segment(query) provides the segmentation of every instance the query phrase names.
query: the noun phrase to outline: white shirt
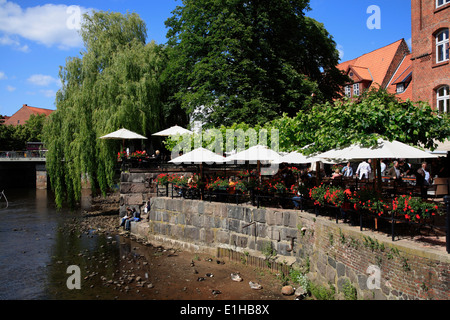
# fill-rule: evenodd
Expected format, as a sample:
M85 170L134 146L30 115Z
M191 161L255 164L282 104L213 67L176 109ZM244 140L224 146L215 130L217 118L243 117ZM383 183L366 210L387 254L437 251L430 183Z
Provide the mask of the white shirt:
M356 174L357 176L359 173L359 179L363 179L361 178L365 175L367 179L369 176L370 171L371 173L371 166L365 161L364 161L360 163L357 169Z

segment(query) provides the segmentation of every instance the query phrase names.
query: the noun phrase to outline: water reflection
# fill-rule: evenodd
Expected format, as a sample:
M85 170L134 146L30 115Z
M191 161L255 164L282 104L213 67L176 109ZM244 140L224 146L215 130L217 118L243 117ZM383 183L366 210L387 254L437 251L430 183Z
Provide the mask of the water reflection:
M48 190L22 189L5 191L9 201L9 208L0 210L0 300L9 300L95 299L113 299L117 293L101 284L101 277L113 278L120 268L120 256L130 248L125 248L118 237L109 235L98 235L94 232L82 233L72 227L68 227L68 223L80 218L82 211L72 212L68 210L57 211L53 203L53 195ZM82 290L69 290L66 284L68 277L67 268L72 265L78 265L81 270ZM89 195L85 193L82 202L85 208L90 205Z

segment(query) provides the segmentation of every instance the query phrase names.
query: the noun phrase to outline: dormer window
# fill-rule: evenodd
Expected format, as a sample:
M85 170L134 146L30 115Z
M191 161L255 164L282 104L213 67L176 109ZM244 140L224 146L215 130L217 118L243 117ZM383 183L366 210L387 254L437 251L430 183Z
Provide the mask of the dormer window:
M400 83L398 84L397 84L396 88L396 92L399 94L404 92L405 91L405 87L404 83Z

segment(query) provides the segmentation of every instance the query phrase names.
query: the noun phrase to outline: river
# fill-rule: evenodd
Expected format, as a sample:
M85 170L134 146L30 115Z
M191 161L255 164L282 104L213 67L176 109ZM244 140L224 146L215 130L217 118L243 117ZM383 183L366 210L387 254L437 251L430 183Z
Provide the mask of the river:
M209 255L153 246L128 236L104 231L87 228L78 228L81 221L85 221L83 210L91 207L92 200L89 194L83 195L80 209L74 212L64 209L59 211L55 208L53 196L50 191L30 189L5 190L9 205L7 209L5 200L0 199L0 300L254 300L283 300L292 298L280 295L280 280L269 273L256 271L254 267L237 262L213 260ZM230 273L238 272L247 281L237 282L230 280ZM265 290L252 290L248 284L250 280L262 284ZM77 282L73 279L80 279L81 289L70 287ZM78 275L69 269L72 265L79 269Z
M82 279L98 274L112 276L119 266L120 258L124 251L129 252L131 244L119 240L118 236L103 234L72 232L68 232L66 225L71 220L78 218L81 213L81 209L74 212L67 210L56 210L51 192L45 190L23 189L5 191L9 205L7 209L5 199L0 200L0 300L54 300L93 299L97 298L108 299L116 298L117 294L104 286L98 285L96 290L91 290L95 283L84 286L79 290L70 290L67 285L67 280L73 274L68 272L68 267L74 265L80 268ZM89 206L89 197L84 197L84 204Z

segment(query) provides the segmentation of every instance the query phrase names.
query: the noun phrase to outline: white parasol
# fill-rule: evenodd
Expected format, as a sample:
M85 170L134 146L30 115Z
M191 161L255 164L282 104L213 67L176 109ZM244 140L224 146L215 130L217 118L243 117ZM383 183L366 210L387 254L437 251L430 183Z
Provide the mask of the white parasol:
M189 130L182 127L176 125L176 126L171 127L162 131L152 134L152 136L172 136L180 134L180 135L187 134L193 134L193 132Z

